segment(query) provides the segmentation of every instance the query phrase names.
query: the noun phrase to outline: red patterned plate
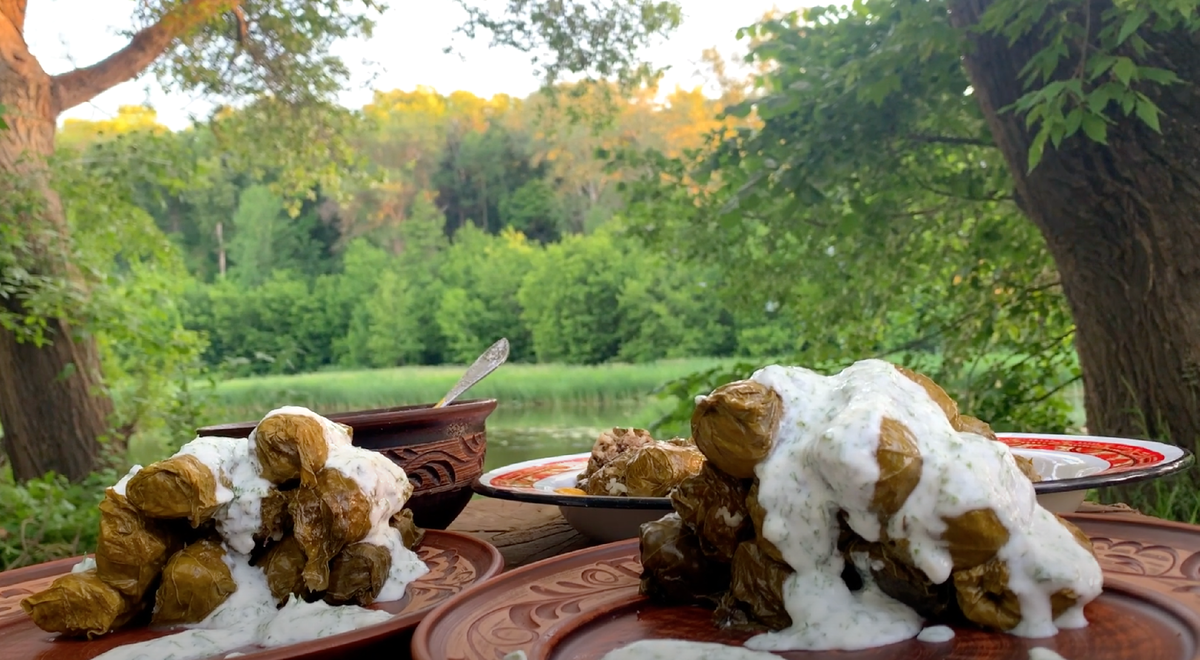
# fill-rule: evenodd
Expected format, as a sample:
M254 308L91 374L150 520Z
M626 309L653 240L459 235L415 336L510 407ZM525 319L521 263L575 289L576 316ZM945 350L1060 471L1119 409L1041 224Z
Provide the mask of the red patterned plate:
M641 639L672 638L740 645L747 636L714 628L710 611L699 608L658 606L637 594L641 568L636 539L578 551L517 569L449 600L428 616L414 632L413 660L497 660L514 651L524 651L529 660L597 660L609 651ZM1200 655L1200 528L1156 520L1076 515L1068 517L1092 538L1105 575L1105 592L1085 609L1090 625L1083 629L1063 631L1053 638L1035 640L961 628L950 642L934 644L913 640L857 652L796 652L781 655L796 660L930 660L939 659L1028 660L1032 647L1046 647L1072 660L1127 660L1141 658L1160 660L1196 660Z
M428 529L423 542L416 551L431 571L410 585L401 600L371 605L371 609L383 610L395 615L390 621L349 632L295 645L269 649L254 647L240 649L239 660L310 660L342 658L349 652L393 639L403 645L416 625L438 605L467 588L501 573L504 567L503 557L494 546L468 535ZM115 647L167 635L169 631L155 632L145 628L124 630L90 641L61 639L36 627L19 605L22 599L48 586L54 579L70 571L80 558L74 558L0 573L0 645L5 649L0 654L6 660L89 660Z

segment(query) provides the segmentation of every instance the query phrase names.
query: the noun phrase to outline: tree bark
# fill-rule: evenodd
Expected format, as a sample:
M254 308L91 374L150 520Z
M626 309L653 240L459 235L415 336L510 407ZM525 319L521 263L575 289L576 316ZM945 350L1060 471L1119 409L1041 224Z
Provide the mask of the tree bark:
M63 319L47 319L48 346L19 341L15 333L0 327L0 422L3 426L3 447L19 481L54 471L76 480L92 471L100 452L100 439L108 430L112 404L101 389L98 353L94 337L76 337L71 325ZM9 129L0 131L0 190L11 200L29 192L36 203L28 208L8 209L0 222L17 224L18 234L29 243L23 254L29 259L30 272L50 274L79 282L79 276L65 260L66 219L57 193L51 187L46 157L53 153L55 132L51 79L14 37L15 22L8 23L9 30L0 29L0 99ZM2 301L9 312L24 313L22 299L15 297Z
M0 0L0 101L9 130L0 130L0 195L31 192L34 205L1 215L0 222L12 224L31 249L21 249L22 263L32 274L64 279L83 292L87 285L69 260L69 232L61 200L52 187L47 157L53 155L57 114L139 74L169 47L177 37L236 5L238 0L190 0L179 4L155 24L138 32L127 46L94 65L50 77L27 48L23 35L26 0ZM109 434L112 402L104 390L96 341L63 318L45 318L48 343L41 346L25 341L7 329L0 328L0 423L3 427L3 447L12 464L15 478L22 481L53 471L77 481L96 468L102 438ZM8 311L23 315L27 311L20 294L0 301Z
M1038 26L1011 47L1005 39L970 32L965 64L976 96L1013 176L1022 209L1040 230L1055 261L1077 327L1076 346L1082 368L1089 432L1104 435L1162 438L1195 450L1200 436L1200 112L1200 35L1183 33L1143 34L1154 48L1147 64L1175 71L1185 84L1142 89L1163 111L1160 136L1135 117L1122 117L1109 126L1107 146L1090 140L1081 133L1065 140L1057 150L1048 145L1041 163L1027 174L1027 154L1034 134L1022 116L999 112L1024 92L1017 72L1044 44L1034 37L1042 32ZM957 28L975 25L991 0L951 0L952 19ZM1098 26L1109 1L1093 0L1091 25ZM1080 54L1068 58L1073 68Z

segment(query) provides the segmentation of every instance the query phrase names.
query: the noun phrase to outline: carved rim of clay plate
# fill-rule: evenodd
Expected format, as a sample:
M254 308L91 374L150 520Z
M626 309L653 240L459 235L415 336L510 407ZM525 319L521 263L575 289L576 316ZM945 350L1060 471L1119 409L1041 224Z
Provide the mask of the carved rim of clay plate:
M418 626L412 642L413 660L496 660L513 651L525 651L529 660L556 660L569 657L581 660L598 660L607 651L643 638L668 637L738 644L750 635L717 630L711 621L711 611L696 607L667 607L653 604L637 594L641 570L637 538L566 554L516 569L443 603ZM1044 645L1068 658L1111 660L1139 657L1200 659L1200 527L1122 514L1065 515L1091 537L1105 574L1105 594L1088 606L1089 626L1045 640L1029 640L978 630L960 629L944 649L914 640L854 653L787 653L782 657L809 660L824 658L890 660L901 658L960 657L994 660L1028 656L1028 648Z
M423 542L415 552L429 566L429 573L410 584L401 600L370 605L370 609L385 611L394 615L392 619L379 624L309 642L270 649L255 647L239 649L241 660L302 660L319 657L338 657L352 649L413 630L435 607L471 586L500 574L504 568L504 558L494 546L474 537L454 532L427 530ZM68 572L81 558L71 558L0 573L0 644L5 650L0 654L7 660L88 660L114 647L162 636L168 632L156 633L144 628L122 630L91 641L59 640L57 635L46 633L37 628L20 607L20 600L48 586L54 579Z

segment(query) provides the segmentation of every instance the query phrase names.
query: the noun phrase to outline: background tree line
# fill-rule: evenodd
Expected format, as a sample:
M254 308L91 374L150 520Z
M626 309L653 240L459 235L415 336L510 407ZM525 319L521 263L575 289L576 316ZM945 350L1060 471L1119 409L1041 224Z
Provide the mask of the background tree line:
M540 94L525 100L419 89L377 93L374 104L343 116L344 140L354 151L340 175L347 183L333 196L314 186L291 205L276 183L285 162L258 169L239 166L220 154L207 126L173 133L156 124L151 110L127 107L110 122L67 121L59 138L65 160L73 160L81 173L112 177L115 166L141 172L126 201L169 239L181 296L172 302L184 332L194 335L205 366L225 376L469 361L500 335L511 338L515 360L593 364L612 360L643 361L667 357L760 354L771 347L752 335L768 314L736 320L706 293L716 286L713 269L664 258L625 235L618 183L638 174L633 168L612 168L596 151L635 148L677 153L696 146L718 125L722 101L706 99L699 91L677 90L659 104L651 88L622 103L599 130L567 116L598 100L592 95L568 96L553 105Z

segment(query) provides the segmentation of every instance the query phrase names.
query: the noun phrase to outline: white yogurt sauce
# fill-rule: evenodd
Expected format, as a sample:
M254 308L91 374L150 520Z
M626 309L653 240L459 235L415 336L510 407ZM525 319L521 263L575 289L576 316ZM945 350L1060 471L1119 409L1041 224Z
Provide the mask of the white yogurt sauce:
M916 637L920 641L930 643L942 643L947 642L953 639L955 635L954 631L947 626L939 625L925 627Z
M359 607L332 606L322 601L308 603L292 595L279 613L259 627L257 641L262 647L271 648L314 640L384 622L392 617L391 613Z
M254 536L261 528L261 506L263 498L268 494L272 485L261 476L261 465L247 438L233 439L231 458L224 466L224 471L232 485L233 497L225 508L219 511L216 520L218 530L230 548L238 553L249 554L254 548Z
M752 637L745 646L761 650L859 650L909 639L921 632L922 620L913 610L883 593L866 579L862 590L852 593L840 578L845 559L836 551L838 509L846 511L850 528L869 541L879 540L882 529L870 505L879 471L876 458L881 420L886 416L904 424L915 438L923 460L921 479L900 510L889 519L888 536L908 540L914 565L937 584L949 578L953 564L942 534L946 519L983 507L995 511L1011 536L998 553L1012 575L1008 586L1020 600L1023 619L1013 634L1029 637L1052 636L1061 627L1086 625L1081 608L1101 592L1102 576L1098 563L1051 514L1037 504L1032 484L1023 477L1006 445L973 434L956 432L936 402L919 386L883 360L863 360L829 378L803 368L770 366L755 372L752 379L777 391L783 400L783 416L770 454L755 468L759 482L758 501L766 512L762 534L777 547L794 572L784 583L784 605L794 623L790 628ZM1050 617L1050 594L1067 587L1080 596L1077 604L1055 622Z
M1048 648L1042 647L1034 647L1029 650L1029 656L1030 660L1066 660L1065 658L1056 652Z
M71 572L74 573L82 573L96 568L96 563L94 557L88 556L72 567Z
M174 456L192 455L212 471L216 485L216 499L219 504L226 504L234 498L234 492L226 486L230 481L229 471L237 460L235 439L215 436L199 437L184 445L180 449Z
M780 660L779 656L769 653L716 643L686 641L682 640L658 639L639 641L611 651L604 655L600 660Z
M382 531L393 515L402 509L404 502L412 495L413 487L402 468L382 454L346 445L331 445L325 467L336 470L357 483L372 504L371 519L372 529Z
M142 465L135 465L131 467L127 474L118 481L115 485L111 487L116 493L122 496L126 496L126 487L129 480L135 475L143 469Z
M400 531L388 526L368 538L369 542L376 543L388 549L391 554L391 562L388 577L376 600L380 602L388 602L398 600L403 597L406 586L429 572L428 566L419 558L415 552L405 547ZM377 542L374 538L380 538L382 542Z
M261 527L261 501L271 485L260 477L261 468L250 438L208 438L197 438L183 447L178 454L194 454L219 477L223 474L232 489L218 485L228 493L215 517L226 551L224 560L239 588L201 622L184 626L185 630L153 640L117 647L99 656L94 660L197 660L215 657L246 646L275 647L313 640L388 621L392 614L356 606L331 606L323 602L307 603L293 595L281 609L277 607L262 569L250 565L248 554L254 549L253 535ZM364 540L388 548L392 559L389 573L376 602L395 601L403 597L408 584L429 572L429 568L414 552L404 547L400 532L389 525L391 517L400 511L414 489L401 468L379 453L351 446L348 432L320 416L326 429L325 439L331 444L329 465L356 482L372 503L372 529ZM273 411L318 417L307 409L291 407ZM74 570L85 570L83 561Z
M317 420L322 426L326 442L332 447L336 445L343 445L348 446L352 444L352 438L346 427L316 413L308 408L297 406L285 406L266 413L262 419L266 419L280 414L295 415L309 417ZM255 438L255 433L253 430L248 437L252 444Z

